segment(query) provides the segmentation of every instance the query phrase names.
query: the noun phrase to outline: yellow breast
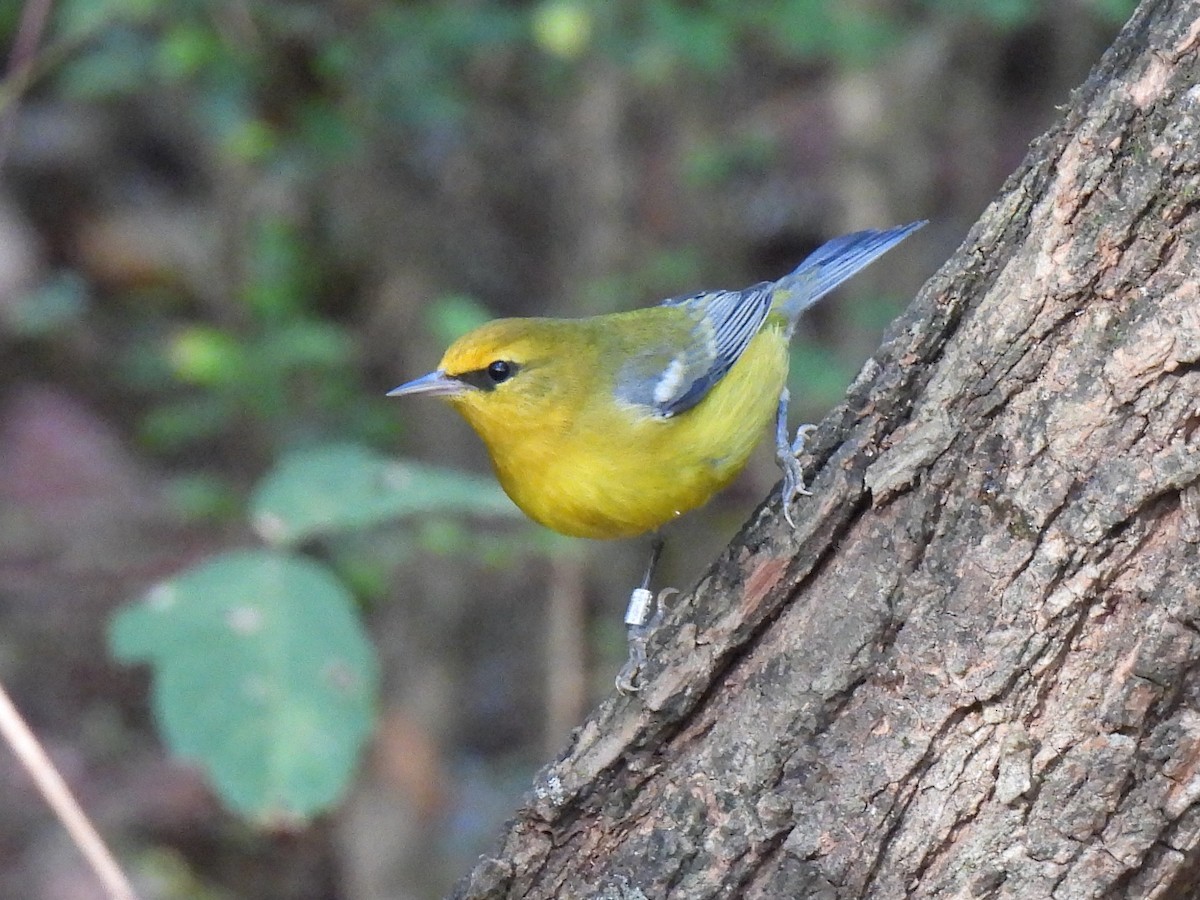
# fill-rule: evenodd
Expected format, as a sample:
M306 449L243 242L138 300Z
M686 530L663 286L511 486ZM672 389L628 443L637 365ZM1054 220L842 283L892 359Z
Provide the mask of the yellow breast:
M649 531L706 502L741 471L774 415L787 372L787 343L782 329L768 323L727 373L695 407L668 419L651 415L643 408L613 402L610 392L600 397L571 385L557 385L553 404L547 392L527 391L519 404L455 403L486 443L498 478L511 499L530 517L553 530L572 536L599 538L628 537ZM593 372L604 360L597 359L572 368L583 373ZM585 344L577 352L585 355L590 352Z

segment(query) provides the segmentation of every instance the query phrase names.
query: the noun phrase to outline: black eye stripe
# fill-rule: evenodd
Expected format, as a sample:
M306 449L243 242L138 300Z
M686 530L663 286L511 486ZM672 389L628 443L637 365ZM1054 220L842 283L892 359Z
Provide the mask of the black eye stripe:
M486 391L494 390L498 384L511 379L521 368L518 364L505 360L496 360L483 368L465 372L452 376L458 380L475 388Z

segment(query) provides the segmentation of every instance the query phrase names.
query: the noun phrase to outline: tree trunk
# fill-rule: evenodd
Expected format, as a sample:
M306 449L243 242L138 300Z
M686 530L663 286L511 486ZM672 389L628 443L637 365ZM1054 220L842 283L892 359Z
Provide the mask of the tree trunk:
M496 851L456 888L458 898L945 897L1192 897L1200 880L1200 84L1200 3L1150 0L1141 6L1052 132L1039 140L959 251L927 285L814 439L806 467L814 493L795 510L800 529L790 531L774 500L761 510L692 594L677 604L653 642L654 660L641 696L608 700L576 734L561 758L542 772Z

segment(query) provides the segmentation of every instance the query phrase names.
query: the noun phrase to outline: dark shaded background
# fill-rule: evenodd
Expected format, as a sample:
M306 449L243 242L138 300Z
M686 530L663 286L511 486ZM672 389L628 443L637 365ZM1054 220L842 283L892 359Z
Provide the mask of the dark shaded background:
M818 421L874 348L885 325L950 251L1116 32L1131 6L1125 0L780 2L436 3L193 0L28 1L0 8L0 43L9 48L0 193L0 676L149 897L382 898L438 896L472 864L537 768L610 684L623 652L619 615L646 553L641 541L604 544L554 539L533 526L445 518L405 524L342 545L317 547L357 590L385 667L382 721L357 785L339 811L292 833L264 833L223 813L198 775L165 755L148 714L146 674L110 662L103 638L108 614L152 583L218 550L254 542L243 515L247 491L286 448L337 437L474 471L487 467L481 447L463 423L437 404L382 399L385 390L434 366L447 340L484 315L595 313L627 308L700 287L736 287L780 275L823 240L849 230L929 218L932 224L805 319L793 368L794 420ZM98 896L74 849L6 751L0 755L0 896L56 899ZM675 527L662 579L688 585L779 478L766 448L732 489ZM13 53L19 26L48 15L31 54Z

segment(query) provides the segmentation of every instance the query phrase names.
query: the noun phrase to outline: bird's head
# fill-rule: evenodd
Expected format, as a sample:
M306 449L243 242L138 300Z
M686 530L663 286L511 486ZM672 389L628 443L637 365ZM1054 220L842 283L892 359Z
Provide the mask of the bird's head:
M423 395L440 397L456 408L487 441L494 430L517 430L540 423L549 424L554 410L561 411L564 396L569 396L582 342L575 337L581 320L523 318L497 320L486 324L457 339L447 350L435 371L391 390L387 396Z

